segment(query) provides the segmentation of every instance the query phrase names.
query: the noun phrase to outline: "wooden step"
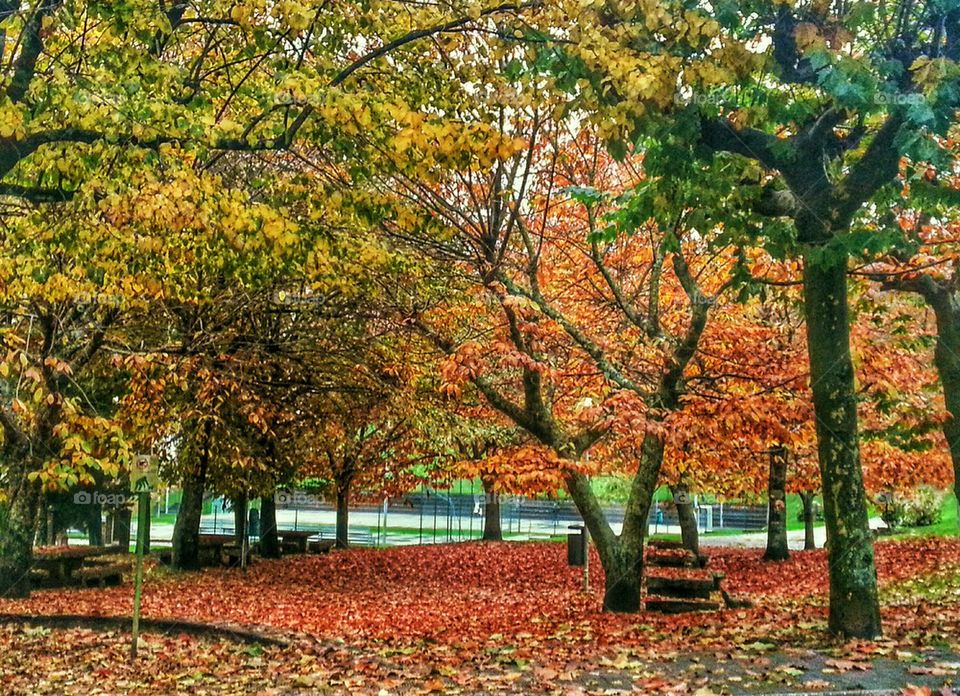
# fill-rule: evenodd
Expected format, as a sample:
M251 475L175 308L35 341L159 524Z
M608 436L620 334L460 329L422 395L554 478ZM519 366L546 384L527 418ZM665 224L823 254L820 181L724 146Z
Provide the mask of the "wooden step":
M721 607L721 603L713 600L697 599L684 599L671 597L655 596L648 596L644 601L645 606L648 611L654 611L667 614L674 614L704 611L718 611Z
M672 567L705 568L708 564L709 560L708 556L702 555L695 557L691 552L687 551L680 553L673 551L669 553L651 553L647 555L646 560L647 565L654 567Z
M692 598L709 599L711 594L717 589L715 580L711 578L669 577L647 576L647 590L654 595L677 598Z

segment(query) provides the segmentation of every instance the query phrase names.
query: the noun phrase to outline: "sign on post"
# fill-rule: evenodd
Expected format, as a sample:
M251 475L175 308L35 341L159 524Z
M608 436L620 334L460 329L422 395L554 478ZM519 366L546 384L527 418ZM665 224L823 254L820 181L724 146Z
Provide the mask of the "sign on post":
M131 492L136 493L149 493L157 488L159 481L157 459L150 455L140 454L135 456L133 465L130 475L130 480Z

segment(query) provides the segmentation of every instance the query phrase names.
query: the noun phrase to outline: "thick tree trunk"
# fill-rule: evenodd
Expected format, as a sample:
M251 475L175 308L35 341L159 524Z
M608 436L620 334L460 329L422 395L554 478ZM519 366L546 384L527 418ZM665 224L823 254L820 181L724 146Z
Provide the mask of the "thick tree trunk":
M683 546L694 554L699 556L699 541L698 522L693 500L686 485L678 484L670 487L677 510Z
M810 369L828 545L830 588L829 628L832 632L850 637L875 637L881 633L881 626L874 555L859 453L854 373L851 359L846 279L846 257L834 251L830 258L822 258L819 248L804 257L804 302Z
M783 447L776 447L769 452L768 507L768 532L766 549L763 559L770 561L782 561L789 559L789 550L787 536L786 482L787 474L787 450Z
M803 505L804 537L804 550L812 550L816 549L815 534L814 528L815 524L815 512L814 508L815 494L813 491L800 492L800 497Z
M247 496L239 496L232 500L233 514L234 512L235 537L236 543L242 547L245 541L247 534Z
M280 558L281 552L277 530L276 511L276 503L274 495L261 497L260 524L260 538L259 547L261 556L265 558Z
M183 485L183 493L173 535L173 550L172 567L181 570L200 570L201 564L199 542L199 531L203 509L203 501L210 455L210 437L212 430L212 423L208 420L204 427L198 464L196 470L185 477Z
M663 444L657 437L648 434L644 439L641 460L633 480L625 509L623 528L619 537L613 533L585 475L572 471L566 475L567 487L589 531L593 542L597 549L604 572L604 590L603 607L606 612L635 613L641 609L641 591L643 572L643 551L647 530L647 521L663 458Z
M493 482L488 480L483 480L484 500L485 510L484 517L483 540L488 541L502 541L501 508L499 493L494 490Z
M350 492L352 481L349 477L337 481L336 506L336 548L345 549L349 547L349 506Z
M102 546L104 542L103 537L102 508L102 504L96 503L88 506L88 518L87 522L88 532L88 542L90 546Z
M960 352L960 313L960 308L953 293L948 291L935 298L928 298L935 311L938 332L934 359L941 380L947 412L951 415L943 422L942 429L947 442L954 469L954 492L960 506Z
M131 544L132 507L125 505L118 509L113 518L114 528L113 526L114 541L119 545L121 553L129 553Z
M36 485L27 478L27 469L23 466L18 466L10 475L8 486L4 492L8 502L0 507L0 597L17 598L29 597L31 589L29 573L32 565L32 552L40 494Z

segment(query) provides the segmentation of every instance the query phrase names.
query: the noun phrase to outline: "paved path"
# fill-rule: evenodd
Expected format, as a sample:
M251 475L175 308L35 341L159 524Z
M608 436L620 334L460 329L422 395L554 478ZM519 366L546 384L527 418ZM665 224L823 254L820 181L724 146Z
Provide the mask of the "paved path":
M451 517L449 523L446 516L423 515L405 510L388 512L386 517L368 509L351 512L350 521L352 529L370 529L375 538L377 528L387 524L391 530L386 537L381 537L381 544L390 546L460 541L478 537L482 529L482 517L476 516ZM507 519L503 520L503 530L506 538L516 540L539 539L567 532L568 525L576 522L569 520L555 521L530 518L518 521ZM277 510L278 524L281 529L324 527L329 533L335 524L335 512L331 510ZM706 532L701 534L701 545L749 548L763 548L766 543L766 531L737 534L713 534ZM233 518L230 513L203 515L202 526L206 529L221 528L225 525L232 530ZM169 543L173 535L173 524L154 523L151 527L151 539L158 544ZM804 534L802 530L788 532L788 542L791 549L798 550L803 548ZM651 525L650 533L680 534L679 526ZM815 530L815 538L818 548L822 547L826 538L824 526L817 526ZM871 528L883 527L884 523L878 517L870 520ZM620 533L620 524L614 524L614 531Z

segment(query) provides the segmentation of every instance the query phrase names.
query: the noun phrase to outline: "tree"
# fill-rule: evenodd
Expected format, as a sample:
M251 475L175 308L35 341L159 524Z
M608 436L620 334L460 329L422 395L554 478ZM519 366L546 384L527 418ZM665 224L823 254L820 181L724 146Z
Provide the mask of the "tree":
M599 20L572 34L569 47L548 41L538 52L541 64L561 75L561 85L608 127L612 140L646 143L651 133L687 146L684 158L699 156L729 162L729 153L759 165L761 170L742 179L757 181L754 210L788 224L768 223L762 235L776 248L792 250L803 259L805 317L830 559L830 630L850 636L875 636L881 630L872 547L860 459L846 278L849 253L885 245L885 236L863 229L859 222L895 181L901 156L928 148L934 134L945 134L960 97L955 82L960 16L954 7L905 1L876 6L871 3L732 3L712 17L696 11L671 12L659 5L652 14L605 7L595 10ZM544 14L545 25L557 21L556 16Z

